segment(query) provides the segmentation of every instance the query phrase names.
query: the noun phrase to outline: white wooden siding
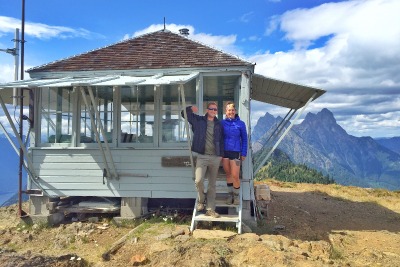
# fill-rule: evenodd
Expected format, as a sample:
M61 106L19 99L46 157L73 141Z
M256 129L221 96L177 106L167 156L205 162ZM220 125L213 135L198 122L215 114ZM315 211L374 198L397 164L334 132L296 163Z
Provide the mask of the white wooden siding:
M79 148L57 149L32 148L31 152L34 168L39 177L37 182L50 196L92 196L115 197L138 197L161 198L195 198L196 192L191 167L162 167L160 159L164 156L189 156L188 150L164 149L153 150L147 149L113 149L112 154L117 172L121 174L118 179L104 179L105 183L103 185L103 159L99 150L95 149L83 149ZM32 188L37 188L32 184Z

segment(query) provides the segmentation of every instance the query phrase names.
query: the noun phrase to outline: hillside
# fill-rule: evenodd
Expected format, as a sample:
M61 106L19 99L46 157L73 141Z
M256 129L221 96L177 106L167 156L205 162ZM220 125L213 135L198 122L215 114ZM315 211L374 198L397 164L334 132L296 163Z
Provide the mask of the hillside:
M238 235L234 232L217 224L211 226L203 225L190 236L188 232L190 215L179 211L174 215L164 210L145 221L128 222L118 225L107 219L91 216L91 222L71 222L52 228L41 225L25 226L19 222L15 216L16 210L15 206L0 209L0 256L1 266L138 266L374 266L400 266L400 193L383 190L366 189L336 185L321 185L286 183L268 180L272 194L272 201L269 207L269 216L256 225L253 221L245 223L254 232ZM129 238L106 260L102 260L102 254L127 233Z
M336 182L331 178L314 169L310 168L304 164L294 164L286 154L279 149L275 149L271 156L264 166L257 172L255 176L255 180L262 180L266 177L272 178L279 181L301 183L326 184L331 184ZM259 156L256 153L255 157Z
M377 138L375 139L378 143L387 148L399 154L400 154L400 137L394 137L390 138Z

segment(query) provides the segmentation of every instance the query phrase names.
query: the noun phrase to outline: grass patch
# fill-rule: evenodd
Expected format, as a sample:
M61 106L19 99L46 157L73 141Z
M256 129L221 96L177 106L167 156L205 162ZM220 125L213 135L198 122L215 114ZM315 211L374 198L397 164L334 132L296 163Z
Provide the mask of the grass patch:
M224 246L222 247L217 247L215 248L215 252L221 257L225 258L231 254L232 252L228 247Z
M335 260L339 260L344 259L343 252L338 249L334 247L333 246L330 252L330 259Z
M18 232L27 231L32 231L39 232L45 229L48 229L52 227L47 223L45 222L39 222L34 224L30 223L27 223L23 221L19 222L16 229Z
M128 228L134 228L138 226L138 225L142 223L142 221L141 220L131 219L123 219L119 221L118 222L114 220L111 220L110 223L111 224L117 227Z

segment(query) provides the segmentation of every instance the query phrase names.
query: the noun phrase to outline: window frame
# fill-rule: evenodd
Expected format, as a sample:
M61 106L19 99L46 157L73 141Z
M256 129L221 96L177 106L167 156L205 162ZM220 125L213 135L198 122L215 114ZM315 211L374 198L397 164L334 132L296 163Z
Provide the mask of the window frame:
M76 122L76 126L75 130L77 134L75 135L76 139L76 147L89 147L87 148L95 147L99 147L95 136L94 136L93 142L87 143L81 143L81 126L82 122L81 117L82 113L81 112L83 106L87 107L86 106L83 99L80 86L76 89L77 93L77 98L76 117L75 115ZM116 104L116 100L118 96L116 92L115 87L109 86L98 86L101 87L111 87L112 92L113 96L113 104L114 108L112 114L113 118L112 125L112 131L111 138L112 142L107 142L110 147L117 147L115 135L116 133L117 120L116 115L118 114L116 110L117 108ZM91 104L90 96L87 96L87 101ZM102 138L102 132L98 131L100 138ZM97 86L91 86L93 90ZM105 146L104 142L101 142L102 146ZM106 129L103 130L107 133ZM96 122L97 124L97 120L95 117ZM103 121L102 126L104 127ZM83 88L86 90L86 87Z
M76 91L74 87L66 87L44 87L39 90L39 94L37 94L38 100L37 118L39 123L37 125L37 133L36 143L41 147L76 147L76 120L74 119L76 116ZM70 142L59 142L55 143L45 142L42 141L42 133L43 131L42 126L43 114L49 112L44 112L42 108L43 106L43 95L45 90L54 90L65 89L70 88L70 104L71 112L70 110L71 118L71 138ZM46 137L49 138L50 136Z

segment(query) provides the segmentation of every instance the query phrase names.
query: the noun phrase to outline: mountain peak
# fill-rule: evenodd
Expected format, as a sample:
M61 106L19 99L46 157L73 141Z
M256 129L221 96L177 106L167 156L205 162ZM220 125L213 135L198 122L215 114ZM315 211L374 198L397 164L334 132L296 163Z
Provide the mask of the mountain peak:
M327 108L323 108L320 112L316 113L318 114L316 115L322 117L320 118L324 120L333 121L335 123L336 123L336 119L334 117L333 113L329 110Z
M251 135L252 140L257 140L263 136L273 125L282 120L282 118L280 117L275 118L274 116L267 112L266 114L258 119L257 123L253 129Z
M316 114L310 113L307 114L304 120L305 123L309 123L315 121L315 120L318 121L330 124L336 124L336 120L332 112L326 108L323 108L321 111Z
M304 134L312 136L313 135L324 135L333 133L337 137L341 136L344 137L348 135L346 131L338 124L332 112L326 108L324 108L316 114L308 113L302 123L297 126L294 130L299 132L303 132Z

